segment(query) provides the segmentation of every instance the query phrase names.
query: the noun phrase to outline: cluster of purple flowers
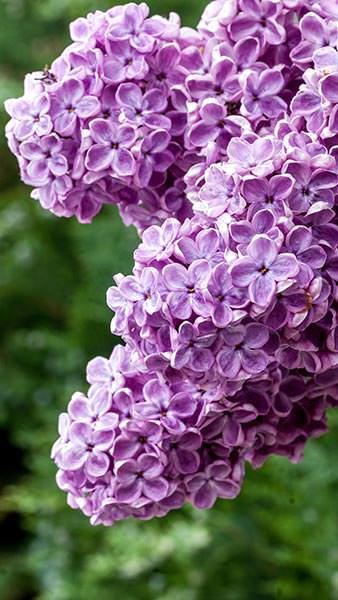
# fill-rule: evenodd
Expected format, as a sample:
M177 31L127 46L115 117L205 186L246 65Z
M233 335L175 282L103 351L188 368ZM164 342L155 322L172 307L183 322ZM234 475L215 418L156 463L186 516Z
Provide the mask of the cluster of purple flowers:
M73 395L66 414L60 416L60 437L54 446L52 454L59 468L58 483L68 494L70 504L75 508L80 508L90 517L93 524L109 524L132 515L144 519L166 514L169 510L181 507L188 496L199 508L207 508L213 505L217 497L232 498L238 494L243 476L243 460L239 443L237 451L222 438L223 420L216 411L206 411L206 401L193 385L182 381L169 384L155 374L141 368L139 359L127 348L117 346L109 360L99 357L88 363L87 376L90 386L87 397L79 393Z
M193 214L185 194L203 177L205 166L226 158L229 140L249 134L271 135L280 118L287 115L295 131L302 130L304 118L309 131L333 137L337 131L337 50L330 45L336 39L337 19L329 2L318 7L310 2L261 0L216 0L208 6L196 31L180 26L179 17L173 12L168 19L150 16L145 3L114 7L106 12L97 11L75 21L70 28L72 42L48 69L26 76L24 97L5 102L11 119L6 128L10 148L18 158L22 180L35 188L32 194L47 209L60 216L76 216L80 222L89 223L105 203L117 203L125 223L136 225L140 231L171 216L182 221ZM332 157L338 154L331 139Z
M309 437L317 436L326 431L325 408L334 402L332 395L338 377L336 369L324 382L320 375L310 384L300 375L289 375L283 378L281 370L275 367L271 372L275 397L271 398L271 380L246 382L243 388L229 396L194 385L178 376L168 379L146 367L137 354L127 347L117 346L109 359L97 357L87 365L87 378L90 385L87 396L75 392L68 406L68 412L59 416L59 438L53 446L52 456L58 466L57 483L67 494L70 507L83 510L93 524L111 525L115 522L132 516L144 520L164 515L189 501L199 509L211 508L218 498L233 499L239 494L244 475L245 460L259 467L269 454L278 453L296 461L300 458L304 444ZM246 338L254 335L253 328Z
M139 5L132 3L125 6L117 6L105 12L98 11L72 23L70 29L72 42L46 71L26 75L24 97L6 101L6 108L11 117L6 129L9 146L18 158L22 180L35 188L32 194L44 207L59 216L75 216L81 223L89 223L105 203L118 204L126 224L133 223L142 229L154 221L159 222L174 213L184 217L192 213L183 192L183 178L186 164L193 162L193 156L183 158L184 151L183 136L186 125L186 110L180 87L188 73L188 64L182 65L182 58L192 45L203 43L197 33L181 27L178 16L173 13L169 18L149 17L149 9L143 2Z
M70 25L73 42L45 73L27 76L24 98L6 104L12 118L6 129L11 149L18 156L23 180L36 187L32 195L54 213L89 222L104 203L116 203L126 224L136 224L142 236L132 276L117 275L106 297L114 314L111 331L126 343L114 349L110 359L96 358L87 365L88 395L76 393L60 420L59 437L51 453L58 467L57 484L68 493L69 504L89 516L93 524L108 524L132 516L143 519L161 516L189 501L198 508L211 507L217 498L234 498L240 492L246 461L258 468L271 453L286 456L292 461L300 461L306 440L326 432L326 408L338 405L338 325L337 321L338 235L338 10L333 0L213 0L206 9L196 31L181 27L178 16L149 18L146 4L130 4L90 15Z
M262 175L232 173L231 152L228 161L209 166L195 204L199 214L182 222L172 218L147 228L135 253L134 275L115 277L117 285L107 290L108 305L115 311L111 330L124 338L127 347L115 349L109 361L98 357L89 364L87 374L91 386L87 397L76 394L69 405L68 416L61 416L61 435L52 454L59 468L58 481L73 508L81 508L94 524L107 524L132 516L143 519L164 515L188 501L198 508L211 507L217 498L234 498L240 491L246 461L257 468L272 454L284 455L292 461L300 461L306 440L326 432L326 408L337 405L338 395L337 258L338 228L335 210L338 180L333 168L310 169L308 163L285 158L281 168L272 159ZM280 156L292 155L291 134L286 134L280 149ZM73 410L80 402L82 411ZM243 143L235 138L229 144Z

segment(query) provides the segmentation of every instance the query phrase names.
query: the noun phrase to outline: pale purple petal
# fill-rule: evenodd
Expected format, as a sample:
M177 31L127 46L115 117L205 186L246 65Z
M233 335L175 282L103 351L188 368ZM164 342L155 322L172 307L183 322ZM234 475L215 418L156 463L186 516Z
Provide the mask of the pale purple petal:
M279 255L272 265L270 267L270 271L274 277L275 281L282 281L285 279L294 277L298 274L299 270L299 265L296 258L293 254L288 253L284 253Z
M102 452L98 452L94 450L93 452L89 454L86 464L86 470L88 474L92 477L99 477L104 475L108 471L110 462L108 456Z
M257 275L257 270L256 263L250 258L246 257L237 260L231 266L229 270L233 284L239 287L247 287L250 283Z
M277 249L275 243L271 239L266 236L262 235L256 235L248 247L248 252L249 256L253 259L258 266L262 266L269 267L275 260L278 254Z
M267 306L271 301L275 292L276 288L276 284L274 278L270 273L266 273L258 276L249 286L249 296L251 301L256 304L260 306Z
M257 374L265 370L268 363L267 356L263 351L259 350L252 350L248 348L244 348L241 352L241 361L243 369L248 373L253 374Z
M167 481L161 477L155 480L145 480L143 484L143 491L144 495L155 502L158 502L164 498L168 493L169 486Z
M201 509L211 508L214 504L217 498L217 494L215 489L208 483L206 481L193 496L193 503L196 508Z

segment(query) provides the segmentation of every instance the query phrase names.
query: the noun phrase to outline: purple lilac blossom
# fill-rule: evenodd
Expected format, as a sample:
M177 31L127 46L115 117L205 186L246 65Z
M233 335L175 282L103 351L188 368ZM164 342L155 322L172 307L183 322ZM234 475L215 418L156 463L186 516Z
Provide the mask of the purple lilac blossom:
M338 328L337 324L338 236L337 201L338 185L338 54L337 50L338 12L332 0L215 0L206 7L196 31L181 27L178 16L150 17L147 5L132 3L77 19L70 27L72 43L47 70L26 76L24 97L5 103L11 119L5 129L10 149L17 156L23 181L35 188L31 196L58 216L74 217L88 224L105 204L117 204L125 224L135 224L141 235L132 275L118 274L107 294L108 306L113 310L112 333L122 336L125 346L116 347L109 358L98 357L87 364L88 394L75 393L59 422L59 436L51 454L58 468L57 483L67 494L70 506L82 510L93 524L109 525L131 516L142 519L162 516L190 501L198 509L210 508L218 498L234 498L240 493L246 461L257 468L273 453L299 462L306 441L326 432L326 409L338 403Z
M228 397L182 380L163 383L163 379L145 367L137 354L129 348L117 347L116 351L123 359L115 381L114 362L111 367L112 394L104 405L98 400L101 396L99 380L105 386L102 368L108 361L100 356L93 360L89 370L96 383L90 386L87 395L77 393L72 396L67 412L61 415L59 421L59 437L52 448L52 456L58 468L57 483L67 494L69 506L82 510L90 519L91 524L111 526L116 522L129 517L139 518L163 516L189 502L199 509L211 508L218 498L233 499L239 494L243 482L245 462L249 462L256 468L262 465L271 453L279 454L294 462L301 460L304 445L308 438L322 435L326 430L325 409L336 403L338 377L333 366L329 371L329 377L314 376L310 383L302 375L288 374L285 367L275 365L271 371L271 378L256 378L252 382L244 381L241 390L235 391ZM253 325L246 335L247 343L257 346L266 340L267 329L260 325ZM182 408L179 421L154 410L160 399L170 410L170 415L177 414L178 398ZM152 405L150 419L141 414ZM122 382L120 374L122 363L126 369ZM124 411L127 395L130 399L128 412ZM331 336L329 346L335 345Z
M338 16L329 3L292 0L280 2L268 0L216 0L207 6L196 31L180 26L179 17L172 12L168 19L150 16L146 3L117 6L105 12L95 12L73 22L70 27L72 42L49 68L26 76L24 97L6 102L6 108L11 117L6 129L9 146L18 159L22 179L35 188L32 195L45 208L60 216L75 216L82 222L90 222L104 204L118 204L124 223L136 225L140 232L171 217L184 221L197 206L192 194L203 185L206 167L222 161L227 175L269 176L284 160L281 143L285 134L278 124L287 121L294 140L305 134L304 127L319 139L309 139L312 157L324 145L316 160L316 168L328 168L327 151L334 147L338 131L337 54L335 46ZM45 138L50 135L57 137L61 164L57 170L48 155L51 174L36 172L36 160L45 154ZM242 196L230 196L229 210L236 211ZM95 121L107 121L106 131L99 132ZM107 190L107 194L92 193L96 185ZM23 143L34 144L34 157Z
M6 108L11 118L6 128L9 146L18 159L22 180L35 188L31 194L45 208L59 216L70 217L74 215L82 223L89 223L105 204L117 204L126 224L132 223L142 230L153 223L160 223L173 212L183 219L191 214L185 197L171 207L167 202L167 193L180 184L185 171L184 162L185 149L183 135L187 118L187 96L184 101L178 99L185 90L184 82L189 72L182 55L204 45L203 39L197 34L192 35L188 29L181 28L178 16L173 13L168 18L150 17L147 5L131 3L102 12L91 13L85 18L78 19L69 27L73 43L44 71L31 74L26 77L23 98L6 101ZM53 140L53 148L47 148L48 140ZM97 193L101 188L107 189L107 194ZM47 163L43 168L42 161L46 158Z

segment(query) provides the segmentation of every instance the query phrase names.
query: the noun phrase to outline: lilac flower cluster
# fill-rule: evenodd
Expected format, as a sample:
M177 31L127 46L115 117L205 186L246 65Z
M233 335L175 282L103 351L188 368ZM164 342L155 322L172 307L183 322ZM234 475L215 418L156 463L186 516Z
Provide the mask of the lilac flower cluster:
M104 203L118 203L124 222L135 224L142 235L132 275L117 275L106 297L113 312L112 331L126 342L114 350L109 360L99 357L88 363L87 376L90 387L87 396L77 393L60 419L60 435L51 453L58 467L58 485L68 493L69 504L89 516L93 524L108 524L132 516L143 519L163 515L188 501L198 508L211 507L217 498L233 498L240 492L246 461L258 468L271 453L286 456L292 461L300 461L306 440L326 432L326 410L338 402L338 326L337 322L338 232L338 58L337 46L338 11L333 0L213 0L206 9L196 31L181 27L177 16L149 18L146 6L131 4L76 20L70 28L74 42L39 80L29 75L24 98L6 103L12 118L6 129L11 148L18 156L23 179L37 188L32 195L53 212L88 222Z
M90 385L87 396L75 392L68 406L68 412L59 416L59 438L53 446L52 456L58 466L57 483L67 494L69 504L72 508L81 509L93 525L109 525L132 516L143 520L165 515L170 511L181 507L187 500L200 509L211 508L218 498L233 499L239 494L244 475L245 459L257 467L273 452L287 456L292 460L298 460L307 437L320 435L326 430L325 409L333 400L331 393L337 380L337 370L331 372L330 381L323 382L319 375L314 385L309 386L300 376L291 375L280 381L281 373L274 372L274 387L279 390L273 403L270 397L270 381L246 384L244 388L228 398L193 385L179 378L172 378L170 382L146 367L135 353L127 347L117 346L109 359L97 357L87 365L87 378Z
M98 11L72 23L70 29L72 42L48 69L26 76L24 97L6 101L6 108L11 118L6 129L10 149L18 158L22 180L35 188L32 195L45 208L60 216L75 216L81 223L89 223L105 203L118 203L125 222L135 224L141 228L175 214L184 218L192 212L182 190L181 180L184 174L182 158L184 147L182 139L186 124L186 113L180 87L188 72L180 57L197 43L203 44L198 34L186 28L181 28L178 16L172 13L169 18L149 17L149 9L143 2L139 5L132 3L123 6L117 6L105 12ZM193 159L185 159L190 165Z
M108 290L107 301L114 313L112 332L123 337L127 347L115 350L110 360L95 359L88 366L89 394L81 403L91 415L92 430L86 428L86 441L78 437L83 417L72 409L72 399L67 416L53 456L59 469L58 483L69 495L69 503L89 515L92 523L109 524L128 517L149 518L162 515L188 501L198 508L211 507L217 498L234 498L240 491L246 461L258 468L271 453L286 456L292 461L300 461L306 440L326 432L325 409L338 403L337 265L338 225L334 208L338 191L338 174L328 168L311 170L307 163L287 159L277 168L274 154L257 174L252 162L246 176L232 170L236 147L247 149L243 141L233 137L228 147L228 161L210 166L198 196L201 213L181 223L173 218L147 228L135 253L134 275L116 275L116 285ZM280 145L279 158L288 154L289 134ZM107 446L101 447L101 430L106 428ZM92 472L99 459L103 472ZM251 153L257 140L248 145ZM241 170L247 169L242 159Z
M338 354L330 342L336 325L336 299L338 228L333 208L338 188L338 177L333 171L319 169L312 172L304 165L287 160L284 173L265 177L231 177L238 180L231 192L236 208L234 215L224 202L225 212L210 222L196 217L181 224L176 219L169 219L161 226L152 226L144 232L141 244L135 252L135 268L132 276L116 276L117 287L108 289L108 304L115 313L111 329L144 357L146 365L170 379L176 370L188 380L207 388L213 387L227 395L241 388L247 380L262 378L271 381L276 366L292 370L306 370L308 378L338 365ZM213 209L216 189L216 209L221 196L227 193L228 185L227 164L213 165L206 174L206 182L200 191L201 202Z
M252 135L273 135L280 120L286 118L296 134L306 129L327 139L333 157L338 154L334 137L337 133L337 52L335 46L338 18L332 3L291 0L215 0L209 4L196 31L180 26L179 17L173 13L168 18L150 17L145 3L114 7L106 12L97 11L72 23L70 29L72 42L47 70L26 76L24 96L17 100L7 100L6 107L11 119L6 128L10 148L18 158L23 181L35 188L32 195L47 209L60 216L76 216L80 222L89 223L105 203L117 204L126 224L135 224L140 231L171 216L182 221L193 213L184 191L193 192L203 178L206 166L227 158L227 148L231 138ZM276 156L280 147L271 141L270 149ZM258 153L259 141L251 151Z
M107 525L132 515L144 519L166 514L169 510L181 507L188 497L199 508L211 507L218 496L231 499L238 494L243 475L243 463L240 446L236 454L230 445L222 444L222 424L216 411L207 415L203 397L194 386L181 381L170 385L157 376L140 367L140 362L129 349L117 346L109 360L99 357L88 363L87 376L90 386L87 397L79 393L73 395L66 414L61 415L59 427L60 437L54 446L52 454L59 468L58 485L67 492L70 505L83 510L91 519L92 524L102 523Z

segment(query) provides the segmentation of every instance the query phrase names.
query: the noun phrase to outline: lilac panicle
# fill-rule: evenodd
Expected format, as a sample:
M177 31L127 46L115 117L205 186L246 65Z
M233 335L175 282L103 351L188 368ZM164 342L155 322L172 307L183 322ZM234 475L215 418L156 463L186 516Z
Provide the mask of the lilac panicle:
M186 216L190 214L187 201L182 195L179 206L167 204L167 193L178 185L184 174L183 157L185 150L182 135L186 122L186 103L178 100L180 89L174 90L187 77L187 67L182 64L182 51L204 42L197 34L193 36L180 25L178 16L172 13L168 19L150 16L147 5L130 3L112 8L105 13L97 11L75 21L70 26L72 42L52 64L42 72L26 75L24 97L7 101L5 107L11 118L5 130L10 148L17 157L23 181L34 188L32 195L45 208L59 216L76 217L80 222L89 223L105 204L117 204L126 223L133 223L142 230L153 221L159 222L174 212ZM41 163L46 159L47 165Z
M181 221L192 216L192 192L203 184L206 167L220 161L229 162L228 174L269 175L280 151L285 129L276 131L280 122L287 122L294 138L308 132L312 157L316 146L325 145L316 160L319 164L327 150L335 157L335 137L338 131L337 60L336 40L338 15L329 2L253 0L214 0L206 8L196 31L181 26L179 17L172 12L168 18L150 16L146 3L117 6L105 12L97 11L75 21L70 25L71 43L48 69L26 76L24 97L6 102L6 108L11 118L6 128L9 146L18 159L22 180L34 188L32 195L45 208L60 216L74 216L82 223L89 223L105 204L117 204L124 222L136 225L140 232L173 216ZM53 150L47 150L48 140L53 139ZM48 163L44 168L41 163L46 157Z
M68 495L69 505L83 511L93 524L109 525L131 516L141 519L162 516L190 501L198 509L210 508L218 498L234 498L240 493L246 461L257 468L273 453L300 461L306 441L326 432L326 408L338 405L338 363L337 306L338 250L337 194L338 190L338 11L333 0L213 0L206 8L196 30L181 27L179 16L150 17L147 5L132 3L77 19L70 27L72 42L48 70L26 76L24 97L5 103L11 118L5 130L11 151L17 156L22 180L34 188L31 196L56 215L75 218L88 224L105 204L117 204L125 224L135 224L141 235L132 275L117 274L106 300L114 313L111 332L122 337L125 345L116 347L109 359L98 357L87 364L88 394L75 393L59 423L59 435L51 454L58 468L57 483Z
M59 437L52 448L52 457L58 468L57 483L67 494L69 506L84 511L93 525L102 524L107 526L130 516L141 519L164 515L188 502L200 509L212 507L217 498L232 499L239 494L243 480L245 461L259 467L271 453L281 454L293 461L299 461L306 438L319 436L326 430L325 409L332 401L332 384L325 388L319 378L309 385L298 375L281 377L277 369L272 372L272 380L245 382L242 389L228 397L183 380L164 383L163 377L150 370L132 349L120 346L115 348L110 360L99 357L89 363L87 375L90 385L87 395L79 393L74 394L65 413L59 419ZM267 328L246 330L246 343L256 348L267 339ZM333 383L336 376L331 368ZM274 396L269 395L273 385ZM240 333L233 331L231 338Z

